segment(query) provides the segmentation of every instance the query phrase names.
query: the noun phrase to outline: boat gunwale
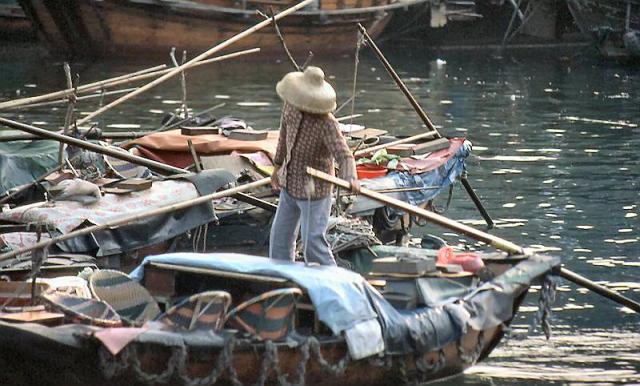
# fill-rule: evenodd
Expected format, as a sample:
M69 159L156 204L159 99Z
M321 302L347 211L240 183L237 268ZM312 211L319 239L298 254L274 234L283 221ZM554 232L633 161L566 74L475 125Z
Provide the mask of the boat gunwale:
M193 1L182 1L178 3L162 4L152 0L113 0L112 2L125 6L148 9L150 8L161 9L180 12L190 16L196 15L200 18L205 18L209 15L202 15L203 10L213 13L231 14L244 17L259 16L256 9L245 10L208 4L199 4ZM401 8L405 8L424 3L428 3L429 0L410 0L406 1L397 1L391 4L368 7L350 8L331 10L299 10L291 16L296 16L315 17L322 18L335 16L367 14L376 14L387 11ZM105 4L97 1L96 5L104 6ZM96 0L88 0L94 4ZM175 15L180 17L180 14ZM197 12L195 14L190 12Z

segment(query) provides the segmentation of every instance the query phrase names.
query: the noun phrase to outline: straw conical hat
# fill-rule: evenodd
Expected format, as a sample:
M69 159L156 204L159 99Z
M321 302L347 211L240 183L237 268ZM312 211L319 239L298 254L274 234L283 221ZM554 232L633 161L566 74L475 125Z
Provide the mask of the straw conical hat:
M324 80L324 73L320 68L311 66L305 69L304 72L291 72L285 75L281 81L277 83L276 88L277 94L286 102L300 110L306 112L318 114L330 113L336 109L336 93L332 86Z

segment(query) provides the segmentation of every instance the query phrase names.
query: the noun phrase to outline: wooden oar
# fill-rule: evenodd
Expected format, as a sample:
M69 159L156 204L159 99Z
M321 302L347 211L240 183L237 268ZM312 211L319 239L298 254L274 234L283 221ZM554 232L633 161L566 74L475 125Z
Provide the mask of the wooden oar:
M279 13L272 18L267 19L251 27L223 42L198 55L184 64L174 68L169 72L151 82L128 94L115 100L99 109L89 114L77 122L78 125L85 123L102 113L160 84L178 74L185 68L208 57L217 52L263 28L268 25L274 20L278 20L312 3L317 0L305 0Z
M148 135L149 133L145 131L127 131L105 132L95 131L88 134L87 138L94 140L105 140L109 139L114 140L123 140L142 137ZM4 142L21 141L28 141L51 140L40 136L26 133L17 133L19 134L0 135L0 143Z
M374 52L389 74L395 82L426 126L430 130L435 133L433 135L438 138L442 137L427 115L407 88L393 68L384 56L373 40L368 34L365 28L361 24L357 24L360 30L367 42L367 43Z
M511 254L524 255L531 254L522 247L509 241L487 233L405 202L365 188L361 187L360 194L406 212L423 218L435 224L454 231L468 236ZM640 314L640 303L608 289L563 267L559 267L556 271L560 276L564 278L621 304ZM307 173L310 175L321 180L328 182L345 189L351 189L351 184L346 181L315 169L307 167Z
M435 127L424 110L421 107L403 82L373 40L368 34L365 28L360 24L358 24L360 30L367 42L387 71L408 100L411 105L424 123L431 131L435 131L438 138L442 138L442 136ZM480 213L487 223L489 229L493 228L494 223L484 206L466 178L464 176L461 180L462 184Z
M130 215L99 225L95 225L84 228L56 237L43 241L37 243L24 249L13 251L0 255L0 261L5 261L25 253L40 249L43 249L62 241L99 231L133 223L148 218L183 209L217 199L233 195L265 185L270 184L271 178L269 177L247 184L202 196L183 202L169 205L151 210L146 212Z

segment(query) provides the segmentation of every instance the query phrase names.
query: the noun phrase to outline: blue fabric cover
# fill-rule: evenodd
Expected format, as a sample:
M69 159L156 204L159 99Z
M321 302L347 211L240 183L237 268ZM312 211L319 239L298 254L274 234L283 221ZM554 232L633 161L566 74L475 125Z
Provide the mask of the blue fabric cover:
M358 322L377 317L381 325L385 344L385 353L394 355L427 352L439 349L452 342L459 340L468 328L482 330L497 326L512 318L514 300L523 293L534 280L544 275L560 262L559 258L540 255L531 256L492 280L475 287L469 287L467 293L450 299L434 307L424 307L413 310L398 311L359 274L334 266L313 266L246 255L226 253L210 254L176 253L148 257L129 276L142 281L145 264L152 262L252 274L260 274L289 279L306 289L316 309L318 318L330 327L336 336Z
M465 162L470 153L471 147L469 142L465 141L452 158L445 162L445 164L435 169L428 172L417 174L412 174L405 172L393 172L386 176L392 178L398 188L427 187L437 186L439 189L427 189L423 190L402 192L402 200L414 205L420 205L434 198L443 192L449 186L455 182L456 178L461 175L465 168Z
M387 196L407 202L413 205L420 205L428 201L433 199L454 183L456 179L461 175L465 168L465 162L471 151L471 142L465 141L463 145L459 148L455 155L438 168L422 173L416 174L412 174L408 172L391 172L384 176L372 179L361 180L362 186L373 190L404 188L414 188L423 187L426 189L420 190L391 193ZM363 196L358 196L350 209L350 213L362 213L383 206L383 204Z
M140 266L129 275L136 280L141 281L144 273L143 266L150 262L179 265L209 269L286 278L306 289L316 309L318 318L330 328L337 335L359 322L371 319L377 316L368 299L365 279L357 273L334 266L306 266L301 263L296 263L240 254L226 253L205 254L185 253L175 253L162 255L146 257Z

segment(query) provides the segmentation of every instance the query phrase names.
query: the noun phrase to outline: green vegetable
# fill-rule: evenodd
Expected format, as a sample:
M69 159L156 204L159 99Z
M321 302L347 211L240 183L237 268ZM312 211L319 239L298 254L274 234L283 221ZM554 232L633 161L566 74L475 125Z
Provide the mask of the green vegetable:
M367 164L386 165L390 168L395 168L397 165L401 157L397 155L393 154L388 154L386 149L381 149L376 151L371 158L361 158L357 160L357 164Z

